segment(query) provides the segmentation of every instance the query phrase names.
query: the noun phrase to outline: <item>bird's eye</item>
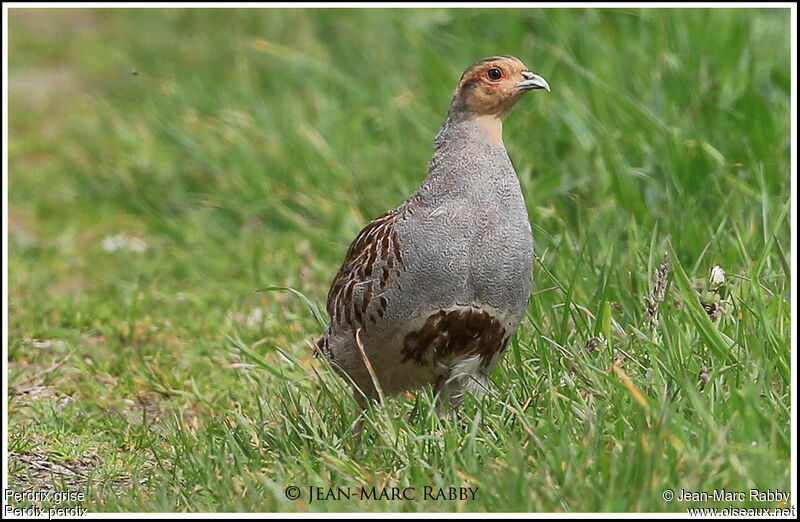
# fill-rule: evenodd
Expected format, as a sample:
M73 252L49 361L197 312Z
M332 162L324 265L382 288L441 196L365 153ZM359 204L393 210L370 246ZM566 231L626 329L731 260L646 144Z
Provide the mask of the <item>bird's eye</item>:
M497 68L493 68L488 71L488 77L492 80L499 80L502 76L502 72Z

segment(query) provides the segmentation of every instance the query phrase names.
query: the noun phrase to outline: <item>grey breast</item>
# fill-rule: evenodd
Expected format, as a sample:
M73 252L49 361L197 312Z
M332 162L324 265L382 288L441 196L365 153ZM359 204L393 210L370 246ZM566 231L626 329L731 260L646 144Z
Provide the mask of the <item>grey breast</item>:
M463 154L458 149L444 158L434 158L431 174L413 197L419 200L413 213L395 224L403 253L405 271L401 274L395 302L399 312L408 317L433 310L457 306L487 307L518 317L527 306L532 275L533 245L530 223L517 176L502 144L490 148L480 144L485 149L482 154ZM450 165L449 172L436 173L436 164Z

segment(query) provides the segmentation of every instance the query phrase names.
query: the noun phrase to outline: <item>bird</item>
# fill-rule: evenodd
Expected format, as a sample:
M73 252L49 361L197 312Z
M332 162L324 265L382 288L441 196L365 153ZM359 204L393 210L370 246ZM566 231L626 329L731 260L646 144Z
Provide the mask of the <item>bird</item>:
M532 230L520 183L502 139L502 122L525 93L538 89L551 90L548 82L511 55L483 58L467 68L459 80L445 120L435 138L426 176L419 188L402 203L368 223L353 240L329 290L326 308L331 320L316 344L316 351L326 358L335 372L352 385L358 412L363 412L371 401L433 385L437 413L441 417L459 408L467 392L479 397L489 388L489 377L520 325L531 295L534 250Z

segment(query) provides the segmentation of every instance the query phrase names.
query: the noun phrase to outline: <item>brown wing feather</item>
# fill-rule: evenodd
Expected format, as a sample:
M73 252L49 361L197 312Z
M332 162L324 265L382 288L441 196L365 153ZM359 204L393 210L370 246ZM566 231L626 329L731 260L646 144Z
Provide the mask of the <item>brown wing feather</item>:
M392 273L399 268L402 262L401 249L394 226L397 219L402 214L402 208L398 207L376 218L363 228L350 246L340 269L332 282L327 301L327 308L332 324L346 324L352 327L364 326L369 322L374 322L386 312L387 300L380 295L387 284Z

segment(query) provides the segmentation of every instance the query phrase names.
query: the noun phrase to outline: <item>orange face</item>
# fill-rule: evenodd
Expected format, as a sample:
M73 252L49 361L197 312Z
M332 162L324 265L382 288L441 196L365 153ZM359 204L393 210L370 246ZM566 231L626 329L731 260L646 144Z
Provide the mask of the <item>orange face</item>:
M510 56L496 56L479 61L468 68L464 73L455 94L455 98L462 103L472 113L477 116L484 116L489 115L501 118L505 117L525 92L535 89L545 89L549 91L549 86L545 79L533 73L517 58Z

